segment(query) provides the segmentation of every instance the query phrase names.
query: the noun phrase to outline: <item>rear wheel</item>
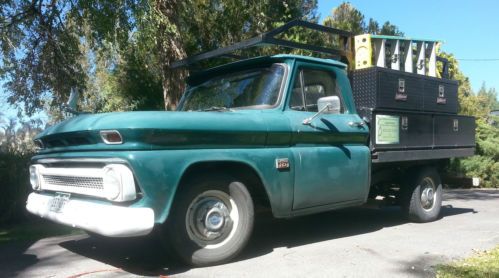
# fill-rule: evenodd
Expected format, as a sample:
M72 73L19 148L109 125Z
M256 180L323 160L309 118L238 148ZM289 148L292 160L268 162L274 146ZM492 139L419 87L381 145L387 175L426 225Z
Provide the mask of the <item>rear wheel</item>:
M193 180L184 185L178 196L178 201L173 208L169 220L166 224L168 238L179 257L188 264L196 266L206 266L225 262L237 256L247 243L253 228L254 210L251 196L244 184L227 176L209 176L204 178Z
M442 198L442 184L438 173L434 168L428 167L420 168L407 182L402 190L402 205L404 212L408 215L409 220L422 223L436 220L440 214Z

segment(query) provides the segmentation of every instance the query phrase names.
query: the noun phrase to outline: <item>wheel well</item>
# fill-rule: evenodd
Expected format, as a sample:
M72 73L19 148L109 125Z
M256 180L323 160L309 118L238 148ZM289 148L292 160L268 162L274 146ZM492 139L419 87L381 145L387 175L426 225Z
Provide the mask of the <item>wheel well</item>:
M401 190L407 187L407 182L414 178L417 173L425 168L433 168L439 172L446 166L449 160L434 160L432 161L417 161L402 163L398 162L394 163L389 163L379 164L374 167L372 172L370 193L369 197L373 198L378 195L389 195L393 193L392 189L397 188Z
M190 165L183 174L179 184L180 187L192 178L199 177L200 175L221 174L229 175L240 180L245 184L253 199L255 206L258 206L262 208L271 208L269 198L262 181L260 177L252 167L242 162L222 161L210 161L208 162L201 162Z

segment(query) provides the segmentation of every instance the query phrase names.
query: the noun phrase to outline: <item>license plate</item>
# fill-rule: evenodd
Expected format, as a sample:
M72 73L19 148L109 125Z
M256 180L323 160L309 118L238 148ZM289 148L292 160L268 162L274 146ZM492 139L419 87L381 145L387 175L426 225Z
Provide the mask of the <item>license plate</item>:
M50 211L58 213L62 211L65 205L69 200L70 198L70 194L68 193L63 193L57 192L55 196L49 203L49 209Z

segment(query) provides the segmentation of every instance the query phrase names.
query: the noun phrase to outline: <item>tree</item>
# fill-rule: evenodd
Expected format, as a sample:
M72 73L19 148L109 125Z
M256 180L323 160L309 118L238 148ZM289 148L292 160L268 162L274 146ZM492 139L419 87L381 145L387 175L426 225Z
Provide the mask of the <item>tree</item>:
M289 0L277 2L271 0L257 1L223 0L217 1L196 0L186 1L156 1L151 4L155 7L143 26L140 32L146 37L154 36L153 40L157 48L159 65L155 68L161 68L162 74L162 85L166 110L174 109L183 91L183 81L188 73L182 70L171 70L169 67L173 61L178 60L197 53L218 48L252 37L293 19L316 20L317 0ZM150 29L150 25L158 27L155 33ZM208 61L207 65L214 65Z
M7 81L5 86L11 93L8 99L10 103L23 102L27 113L31 113L42 105L45 94L51 91L57 100L72 87L84 87L85 77L79 62L80 57L78 37L73 35L79 33L78 25L70 24L62 19L60 11L66 7L65 3L54 1L18 1L10 0L3 3L0 12L0 47L3 55L0 71L2 79Z
M325 18L323 22L324 25L327 26L352 32L354 34L361 34L366 31L366 27L363 14L348 2L343 2L337 7L333 9L331 15Z
M377 33L378 34L382 35L399 36L404 36L404 33L400 31L398 27L397 26L392 24L388 21L386 21L382 26Z
M385 22L380 29L379 23L375 20L371 18L370 17L369 22L367 28L365 31L366 33L378 35L400 36L404 36L404 33L400 31L398 27L397 26L392 24L388 21Z
M496 147L499 145L499 126L490 124L490 112L493 106L498 101L495 97L495 89L487 90L484 84L481 89L477 94L473 93L469 80L460 70L458 62L452 54L442 52L438 55L449 60L449 74L451 79L458 81L459 114L473 116L476 118L476 155L472 157L461 159L453 159L450 169L456 173L462 173L469 177L479 177L482 181L482 185L486 187L499 187L499 148ZM499 119L494 120L499 121Z
M367 33L372 34L378 34L379 32L379 23L375 20L372 18L370 18L369 21L367 28Z
M331 15L326 18L323 23L324 25L340 29L349 31L356 35L364 33L379 35L404 36L404 33L400 31L397 26L387 21L380 27L379 23L371 17L366 27L364 15L352 5L348 2L343 2L337 7L333 9Z
M483 82L481 87L477 94L478 97L481 97L486 99L487 106L487 110L490 111L499 109L499 102L497 98L498 96L495 88L487 88L485 82Z
M29 1L13 0L6 0L2 5L0 12L0 46L2 53L2 62L0 66L0 76L3 80L7 81L5 87L10 93L8 101L13 104L23 103L26 114L32 114L36 110L42 108L47 101L53 107L65 101L71 89L86 90L88 83L88 76L84 67L86 58L81 49L82 44L87 43L94 50L102 49L104 42L108 42L112 45L125 44L128 39L128 35L134 28L134 21L128 18L145 5L143 1L138 0L104 1L95 0L81 1L73 1L33 0Z
M316 0L251 1L223 0L216 1L198 0L181 1L177 0L102 0L71 1L35 0L29 1L7 0L0 10L0 44L3 59L0 65L0 78L7 81L6 88L10 93L9 103L24 103L24 109L29 114L49 103L51 108L65 101L71 89L79 89L91 100L92 83L99 74L101 79L115 84L117 89L127 88L141 92L128 95L137 108L146 109L157 108L157 104L151 100L160 84L166 109L174 109L183 90L183 80L187 71L172 71L169 67L173 61L194 53L219 47L270 29L280 23L299 18L310 20L315 19ZM129 77L144 74L134 81L147 80L132 84ZM104 66L97 70L97 59L105 60ZM106 56L102 54L110 51L117 55ZM147 97L137 97L142 92L146 92ZM106 73L114 78L105 77Z

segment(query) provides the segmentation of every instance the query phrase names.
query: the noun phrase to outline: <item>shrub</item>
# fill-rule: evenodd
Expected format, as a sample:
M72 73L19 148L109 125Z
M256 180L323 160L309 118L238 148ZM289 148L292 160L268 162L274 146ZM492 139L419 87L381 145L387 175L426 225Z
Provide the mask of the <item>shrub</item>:
M28 167L29 167L30 154L20 155L22 154L8 153L0 153L0 224L18 221L25 219L27 214L25 207L27 197L30 191Z
M476 139L476 155L468 158L452 160L451 171L457 173L462 173L468 177L480 177L482 187L499 187L499 128L497 125L498 121L497 117L490 116L488 119L477 118Z
M18 121L15 119L5 119L0 112L0 224L24 219L27 214L25 207L26 200L31 188L29 182L29 164L30 158L34 153L34 145L32 139L41 129L42 122L34 120L26 121Z

